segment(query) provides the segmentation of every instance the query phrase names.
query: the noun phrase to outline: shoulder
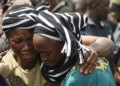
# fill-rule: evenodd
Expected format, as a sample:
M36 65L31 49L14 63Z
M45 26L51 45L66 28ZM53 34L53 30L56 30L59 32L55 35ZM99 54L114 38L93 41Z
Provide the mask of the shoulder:
M92 84L94 80L94 83L97 79L95 70L94 73L88 74L88 75L81 73L80 74L80 69L76 69L78 70L73 70L67 74L66 78L63 80L62 85L63 86L77 86L81 84L83 86L90 86L90 84ZM87 84L86 82L87 80ZM95 75L94 76L94 74L95 74ZM93 81L92 82L92 80L93 80Z
M4 64L6 64L10 69L11 70L17 67L18 67L18 65L13 55L13 51L11 50L9 50L2 58L1 62Z

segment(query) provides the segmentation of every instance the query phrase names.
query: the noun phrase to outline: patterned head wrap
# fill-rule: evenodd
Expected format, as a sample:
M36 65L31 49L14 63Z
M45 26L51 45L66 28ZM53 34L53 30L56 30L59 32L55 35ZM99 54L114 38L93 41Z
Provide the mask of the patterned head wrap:
M14 6L8 11L6 15L3 19L2 27L5 32L6 32L13 28L22 29L31 29L35 28L36 24L36 22L35 18L36 18L39 11L42 10L43 10L41 5L47 4L49 3L42 3L44 4L37 5L35 8L35 10L32 6L26 5L22 5Z
M48 3L40 3L42 4L38 4L34 10L32 7L25 5L21 6L16 6L14 7L8 12L3 20L3 25L2 27L5 32L6 32L13 28L22 29L31 29L35 28L34 31L34 33L47 37L54 40L60 41L64 41L64 43L65 43L61 52L66 54L64 63L60 68L54 69L51 70L43 61L41 65L41 70L43 77L47 80L51 82L61 81L72 67L76 65L76 64L79 59L79 64L82 64L84 61L86 53L86 52L90 50L81 45L81 39L80 30L86 26L87 24L87 17L78 13L66 13L62 14L58 13L52 13L48 11L48 10L50 6ZM35 27L36 25L36 29Z
M86 53L86 52L90 50L86 48L81 45L81 39L80 30L86 26L87 24L87 17L78 13L62 13L64 14L57 13L53 13L47 10L49 9L45 8L44 8L45 10L39 12L38 15L36 28L34 29L34 33L41 35L54 40L59 41L63 41L65 42L62 50L61 53L65 53L66 55L64 64L59 68L50 70L48 66L46 64L42 63L41 67L42 69L42 73L45 79L47 79L49 81L54 82L60 80L62 80L65 76L68 71L77 63L77 62L79 58L79 64L82 64L84 61ZM46 7L48 6L43 6ZM78 57L75 56L77 55Z

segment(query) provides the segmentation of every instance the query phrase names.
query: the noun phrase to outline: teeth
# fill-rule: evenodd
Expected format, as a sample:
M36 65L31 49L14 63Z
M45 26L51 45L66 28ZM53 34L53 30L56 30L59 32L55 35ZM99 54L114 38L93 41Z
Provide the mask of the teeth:
M28 57L32 55L33 54L26 54L28 55L23 55L24 57Z

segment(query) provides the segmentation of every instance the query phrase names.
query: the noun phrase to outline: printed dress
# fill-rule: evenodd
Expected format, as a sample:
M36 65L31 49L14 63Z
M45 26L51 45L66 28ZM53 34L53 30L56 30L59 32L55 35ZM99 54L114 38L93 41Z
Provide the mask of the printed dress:
M114 78L111 71L107 60L103 57L101 58L99 58L99 60L95 70L90 74L86 74L88 75L81 73L80 74L80 69L72 69L70 73L68 73L68 74L64 80L63 81L61 86L116 86L114 79Z

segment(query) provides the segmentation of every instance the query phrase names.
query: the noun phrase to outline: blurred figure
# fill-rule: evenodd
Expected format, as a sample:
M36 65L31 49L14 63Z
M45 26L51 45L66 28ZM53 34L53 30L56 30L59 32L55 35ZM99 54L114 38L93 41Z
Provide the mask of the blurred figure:
M32 2L31 4L30 0L4 0L7 2L5 3L4 3L2 7L3 11L2 14L4 18L5 13L14 6L23 4L27 4L31 6L32 6Z
M110 11L110 12L108 16L108 21L107 19L108 23L110 23L112 25L113 31L114 32L117 26L117 24L120 20L120 0L111 0Z
M86 14L89 18L88 19L88 24L86 28L85 29L85 33L83 34L90 35L104 37L106 37L112 40L113 41L114 41L113 37L112 28L108 23L104 22L107 18L109 11L109 5L110 1L108 0L86 0L87 10L86 9ZM114 67L113 54L112 54L106 57L110 64L111 69L114 75Z
M114 38L116 43L119 33L120 35L120 32L117 32L120 30L118 28L120 27L120 23L119 25L120 19L120 0L113 0L111 4L110 10L111 8L111 13L109 15L111 18L108 20L112 22L117 25L115 29ZM112 20L110 20L110 19L111 19Z
M0 36L1 34L0 41L0 53L9 49L9 46L5 36L3 31L2 28L1 23L0 26L1 33Z
M68 7L66 2L65 1L57 0L39 0L42 2L49 2L51 4L50 11L53 12L58 12L62 13L66 12L70 12L73 11L69 8L71 7Z
M78 12L84 14L86 11L86 4L85 0L76 0L74 1L75 5L75 12Z
M30 0L30 1L34 7L38 4L38 0Z
M2 9L0 9L0 24L3 22L1 21L2 19ZM1 37L3 32L1 26L0 27L0 39Z
M40 3L41 3L41 0L35 0Z
M120 0L112 0L111 6L110 7L111 11L110 15L113 21L110 21L115 24L116 24L116 27L114 33L114 37L116 45L116 49L114 53L114 56L116 68L115 75L114 75L117 86L120 86Z

